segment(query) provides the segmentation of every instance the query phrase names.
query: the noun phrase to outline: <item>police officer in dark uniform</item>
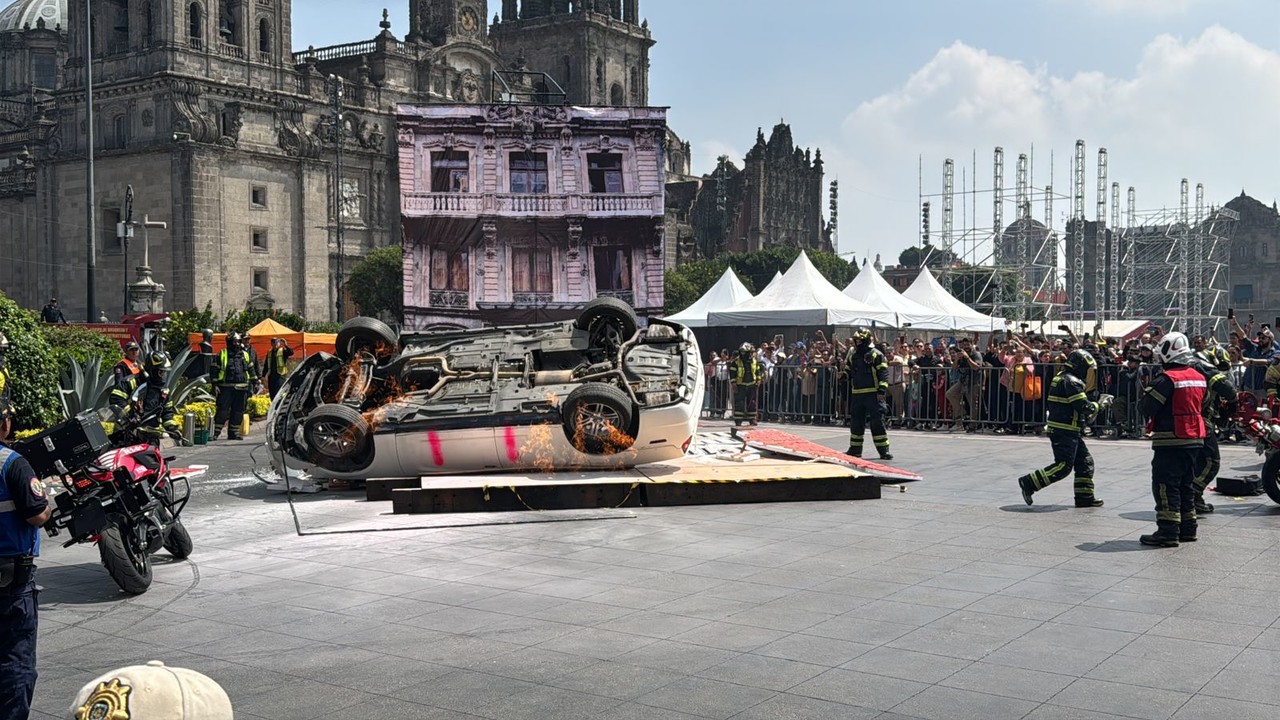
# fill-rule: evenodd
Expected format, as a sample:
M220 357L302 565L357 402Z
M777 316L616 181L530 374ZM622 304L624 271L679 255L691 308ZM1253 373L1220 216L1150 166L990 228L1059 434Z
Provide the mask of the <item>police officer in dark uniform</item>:
M1213 505L1205 502L1204 493L1208 485L1216 478L1221 466L1221 457L1217 439L1218 423L1233 416L1237 408L1237 391L1230 379L1231 362L1225 351L1220 345L1196 353L1194 367L1202 373L1208 385L1203 410L1206 427L1201 463L1193 481L1194 503L1197 516L1214 512Z
M1156 355L1164 369L1146 390L1143 400L1144 411L1150 418L1153 450L1152 471L1153 493L1156 505L1157 531L1140 537L1141 544L1158 547L1177 547L1180 543L1197 541L1197 517L1194 504L1194 475L1202 455L1206 431L1203 410L1208 384L1201 372L1192 365L1195 359L1185 334L1176 332L1166 334L1157 345Z
M24 720L28 718L37 676L36 652L38 592L36 588L34 559L39 553L40 527L50 518L51 510L43 486L27 461L10 448L0 445L0 475L4 476L0 488L0 720ZM13 419L6 405L0 409L0 442L7 440Z
M1075 349L1066 357L1066 367L1053 377L1047 396L1047 426L1054 458L1053 464L1017 478L1025 503L1031 505L1033 493L1065 478L1074 472L1074 486L1075 506L1079 508L1103 506L1103 501L1095 496L1094 477L1094 461L1085 443L1082 432L1085 425L1098 413L1099 405L1088 397L1086 379L1091 371L1096 371L1096 363L1092 355L1081 349Z
M750 425L758 425L758 390L763 379L760 364L755 355L752 343L743 343L739 350L739 354L730 365L729 372L734 391L733 419L735 428L744 422Z
M140 346L137 342L131 341L125 345L125 357L113 368L114 386L110 395L110 404L117 407L125 407L143 379L143 371L139 362Z
M240 427L250 389L258 380L257 365L249 349L243 346L240 333L233 331L226 335L226 347L217 357L211 378L217 393L213 440L217 439L224 423L228 423L228 437L232 440L240 439Z
M893 456L889 450L889 441L883 418L883 408L888 388L888 364L886 356L875 347L871 330L861 329L852 334L856 345L848 352L843 370L849 385L850 444L847 454L861 458L866 427L869 422L873 441L881 459L892 460Z

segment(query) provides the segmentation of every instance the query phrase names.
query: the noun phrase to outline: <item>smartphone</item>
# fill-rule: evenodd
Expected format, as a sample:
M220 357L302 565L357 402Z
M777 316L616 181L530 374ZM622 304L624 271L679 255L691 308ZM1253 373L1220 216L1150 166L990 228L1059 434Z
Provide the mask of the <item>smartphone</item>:
M1235 314L1234 313L1234 309L1232 308L1228 308L1227 314L1227 318L1230 319L1234 319Z

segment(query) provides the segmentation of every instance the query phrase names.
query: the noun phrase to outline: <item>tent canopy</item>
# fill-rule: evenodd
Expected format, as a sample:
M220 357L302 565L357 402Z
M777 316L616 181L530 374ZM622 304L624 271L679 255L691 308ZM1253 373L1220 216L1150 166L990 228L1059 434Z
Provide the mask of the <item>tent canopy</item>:
M844 294L866 304L893 312L897 318L896 327L904 327L908 324L915 328L923 330L949 330L955 328L955 318L939 310L922 305L905 297L891 287L874 267L865 264L852 282L843 290Z
M907 298L925 306L954 317L954 327L949 329L976 332L992 332L1004 330L1006 323L1004 319L983 314L955 298L940 285L934 277L928 267L922 267L919 275L902 295Z
M685 309L666 318L670 321L677 322L689 327L706 327L708 312L727 309L753 297L731 268L726 268L725 272L715 284L695 302Z
M810 326L894 324L896 319L891 311L872 307L847 296L828 282L802 251L787 272L756 296L726 310L714 311L708 315L708 325L713 326Z
M781 271L776 271L774 276L761 292L766 291L775 286L781 279L783 275Z

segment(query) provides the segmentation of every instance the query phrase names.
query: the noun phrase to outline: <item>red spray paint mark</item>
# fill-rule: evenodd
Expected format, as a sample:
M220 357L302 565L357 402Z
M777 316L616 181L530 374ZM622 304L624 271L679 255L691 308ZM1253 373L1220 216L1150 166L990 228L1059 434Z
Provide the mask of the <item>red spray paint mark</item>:
M518 459L518 450L514 428L510 427L505 427L505 437L506 449L508 460L514 462Z
M441 440L436 432L428 432L428 439L431 449L433 462L438 467L444 465L444 457L443 457Z

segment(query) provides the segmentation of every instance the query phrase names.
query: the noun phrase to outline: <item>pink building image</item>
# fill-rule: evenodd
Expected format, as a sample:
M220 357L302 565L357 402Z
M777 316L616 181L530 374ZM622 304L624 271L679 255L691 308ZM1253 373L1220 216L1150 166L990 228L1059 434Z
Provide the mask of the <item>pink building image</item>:
M633 305L640 316L660 314L663 308L665 107L578 107L539 104L447 105L399 105L397 125L404 248L404 322L407 329L423 329L436 325L477 326L548 321L575 317L585 303L599 296L617 297Z

